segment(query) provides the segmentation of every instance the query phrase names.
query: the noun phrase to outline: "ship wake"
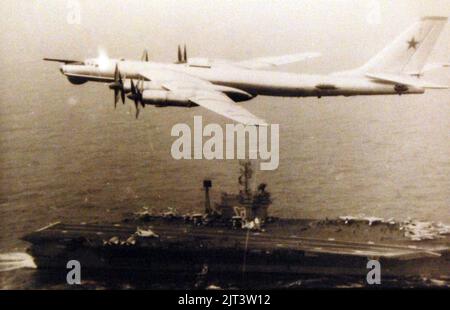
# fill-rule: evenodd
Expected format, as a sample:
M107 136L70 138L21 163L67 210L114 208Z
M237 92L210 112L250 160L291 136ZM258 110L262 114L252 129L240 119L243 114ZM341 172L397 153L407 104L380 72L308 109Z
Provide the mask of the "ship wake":
M4 253L0 254L0 272L2 272L26 268L33 269L37 268L32 257L26 253L14 252L10 253Z

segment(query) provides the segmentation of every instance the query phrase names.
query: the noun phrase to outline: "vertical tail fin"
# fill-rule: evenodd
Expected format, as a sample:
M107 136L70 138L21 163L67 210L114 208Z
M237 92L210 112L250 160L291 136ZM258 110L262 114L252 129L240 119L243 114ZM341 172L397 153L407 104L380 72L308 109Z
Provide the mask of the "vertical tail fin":
M365 73L380 72L414 75L420 75L433 48L448 19L447 17L438 17L431 16L423 18L414 24L404 32L392 43L385 48L367 63L357 70Z

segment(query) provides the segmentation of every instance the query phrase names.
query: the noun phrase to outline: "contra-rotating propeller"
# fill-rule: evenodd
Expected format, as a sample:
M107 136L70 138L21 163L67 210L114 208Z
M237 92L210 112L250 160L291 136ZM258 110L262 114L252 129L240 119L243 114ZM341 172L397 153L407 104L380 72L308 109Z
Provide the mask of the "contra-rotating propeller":
M177 63L180 64L187 63L187 50L186 45L184 45L184 49L182 50L180 45L178 45L178 59Z
M114 82L109 85L109 88L114 90L114 104L115 108L117 107L117 103L119 99L119 93L123 104L125 103L125 93L124 86L121 74L118 68L118 65L116 64L114 76Z
M143 101L143 91L144 83L143 81L140 77L139 79L136 85L135 85L133 80L132 79L130 80L131 84L131 93L132 94L128 95L128 98L134 101L136 110L136 119L138 118L140 110L139 107L139 103L145 109L145 105Z

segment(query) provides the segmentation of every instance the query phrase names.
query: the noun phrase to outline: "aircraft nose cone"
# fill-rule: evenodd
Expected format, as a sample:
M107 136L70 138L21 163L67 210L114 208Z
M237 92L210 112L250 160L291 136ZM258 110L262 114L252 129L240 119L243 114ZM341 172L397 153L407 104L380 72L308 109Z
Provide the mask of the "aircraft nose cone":
M63 74L65 74L65 71L63 66L60 67L60 72Z

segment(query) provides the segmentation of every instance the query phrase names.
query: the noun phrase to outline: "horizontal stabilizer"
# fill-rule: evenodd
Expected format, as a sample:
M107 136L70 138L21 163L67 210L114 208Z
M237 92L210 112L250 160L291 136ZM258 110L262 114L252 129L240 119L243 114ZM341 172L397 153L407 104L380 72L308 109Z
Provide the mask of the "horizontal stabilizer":
M394 84L398 84L416 87L422 88L435 89L446 89L450 88L448 85L442 85L429 82L416 78L409 76L397 74L385 73L367 73L366 76L373 79L385 82L389 82Z
M44 61L59 62L59 63L70 64L83 64L84 62L76 60L61 59L51 58L43 58Z

